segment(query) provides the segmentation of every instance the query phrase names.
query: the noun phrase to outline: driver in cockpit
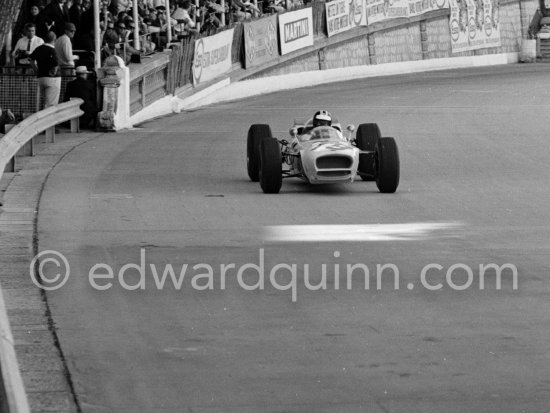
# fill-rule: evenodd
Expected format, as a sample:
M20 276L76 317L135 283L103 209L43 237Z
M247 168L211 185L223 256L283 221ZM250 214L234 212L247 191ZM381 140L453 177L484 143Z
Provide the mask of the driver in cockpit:
M331 126L332 124L332 117L330 113L328 111L324 110L320 110L315 113L313 117L313 128L320 126Z
M308 134L315 128L321 126L332 126L332 116L328 111L324 110L320 110L315 113L312 120L312 124L305 126L302 133L302 136Z

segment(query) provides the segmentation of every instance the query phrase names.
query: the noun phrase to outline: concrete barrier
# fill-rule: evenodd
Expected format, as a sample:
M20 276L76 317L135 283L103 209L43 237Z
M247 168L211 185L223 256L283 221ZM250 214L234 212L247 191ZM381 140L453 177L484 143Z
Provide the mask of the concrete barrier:
M0 180L10 160L15 168L14 156L31 143L30 153L25 149L26 154L32 154L32 139L40 133L46 131L46 140L53 142L55 135L55 125L71 120L71 132L79 132L78 118L84 113L79 107L83 103L83 99L71 99L70 101L40 111L32 115L10 129L0 140ZM29 413L30 409L21 376L14 347L14 342L4 301L1 286L0 289L0 413Z
M194 96L184 99L179 99L175 106L177 111L194 109L202 106L285 90L307 87L323 84L372 77L415 73L419 72L509 64L518 62L518 53L504 53L487 55L456 57L380 64L376 65L356 66L318 71L301 72L242 81L229 84L222 88L212 88L208 91L204 91L202 96Z
M28 413L30 410L18 364L14 348L14 342L4 302L2 291L0 287L0 413Z
M164 97L131 117L130 122L135 125L157 117L227 101L235 100L279 91L363 78L404 74L419 72L509 64L518 63L518 52L444 58L358 66L342 67L342 68L293 73L233 82L227 77L190 96L182 98L172 95Z

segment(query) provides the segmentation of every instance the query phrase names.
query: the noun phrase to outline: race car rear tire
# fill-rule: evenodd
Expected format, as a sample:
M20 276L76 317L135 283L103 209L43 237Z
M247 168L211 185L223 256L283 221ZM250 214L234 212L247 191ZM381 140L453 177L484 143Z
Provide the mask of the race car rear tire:
M260 141L266 138L272 138L272 133L269 125L265 124L254 124L249 128L247 140L247 169L249 177L253 182L259 181L260 155Z
M357 130L356 137L357 147L361 150L370 151L374 151L377 143L381 136L380 129L376 123L367 123L363 124L360 124ZM366 154L359 154L359 162L358 171L362 174L369 174L373 177L368 177L364 175L360 175L364 181L370 181L374 180L375 168L373 157Z
M264 193L278 193L282 185L282 163L281 152L278 141L272 137L267 139L262 139L260 143L260 159L259 178L261 187Z
M394 193L398 187L400 176L400 165L398 149L394 138L390 137L384 137L379 139L375 149L375 164L377 169L376 180L376 184L380 192L385 193Z

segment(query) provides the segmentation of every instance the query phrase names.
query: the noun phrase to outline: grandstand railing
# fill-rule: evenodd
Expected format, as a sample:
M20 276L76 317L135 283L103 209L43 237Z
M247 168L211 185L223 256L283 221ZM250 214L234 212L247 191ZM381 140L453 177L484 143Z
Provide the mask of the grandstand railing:
M166 58L149 63L149 61L131 73L130 88L130 115L133 115L156 101L169 94L169 68L170 56L166 53Z

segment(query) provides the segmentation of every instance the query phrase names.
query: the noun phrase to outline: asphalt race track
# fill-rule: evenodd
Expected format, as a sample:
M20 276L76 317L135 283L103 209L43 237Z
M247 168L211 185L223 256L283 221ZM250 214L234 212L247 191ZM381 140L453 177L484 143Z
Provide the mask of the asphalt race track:
M71 275L64 287L47 293L60 340L82 412L547 412L550 400L549 191L550 65L507 66L367 79L274 94L197 110L152 121L128 132L103 135L73 150L52 172L44 188L39 214L39 249L62 252L70 264ZM251 123L269 123L277 136L286 137L293 117L304 118L325 107L344 123L378 122L383 135L396 137L401 159L401 182L396 194L380 194L373 182L311 187L298 180L284 181L280 195L263 195L258 183L249 182L246 172L246 133ZM169 277L160 289L158 284L169 264L182 279L178 289ZM480 265L504 265L499 289L494 268L481 275ZM60 269L44 264L46 275L53 279ZM348 265L361 265L357 271L347 278ZM369 289L365 288L365 267L369 272ZM376 270L385 265L378 283ZM517 269L516 288L512 268Z

